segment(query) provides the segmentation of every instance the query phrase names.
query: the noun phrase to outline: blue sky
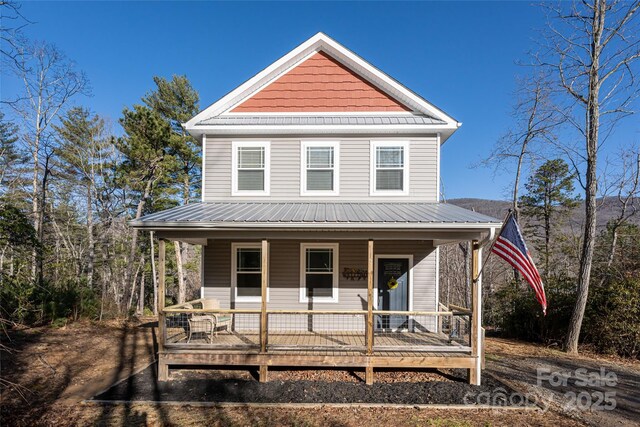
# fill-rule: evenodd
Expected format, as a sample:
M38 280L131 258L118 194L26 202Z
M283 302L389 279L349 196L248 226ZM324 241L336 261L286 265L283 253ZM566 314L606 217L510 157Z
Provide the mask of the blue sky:
M515 62L526 57L526 52L534 47L535 31L544 25L543 13L528 2L415 2L411 3L351 2L260 3L164 2L26 2L21 12L35 23L24 30L28 37L55 43L87 73L93 89L92 97L74 101L117 122L123 108L137 102L153 86L152 77L158 75L186 74L201 96L201 107L207 106L317 32L323 31L450 114L463 123L462 128L443 146L441 170L446 198L468 197L505 198L509 176L494 176L492 170L471 167L489 153L495 141L508 128L516 75L526 71ZM6 95L16 90L6 78L2 88ZM637 141L638 124L631 129Z

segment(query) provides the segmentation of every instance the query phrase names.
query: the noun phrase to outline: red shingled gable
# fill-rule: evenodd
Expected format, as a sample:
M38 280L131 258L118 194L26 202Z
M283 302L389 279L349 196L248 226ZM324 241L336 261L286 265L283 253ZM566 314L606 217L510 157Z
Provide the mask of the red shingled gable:
M412 111L392 98L323 52L318 52L283 75L234 108L231 112L239 112L243 113L254 112L378 112L384 111L397 112Z

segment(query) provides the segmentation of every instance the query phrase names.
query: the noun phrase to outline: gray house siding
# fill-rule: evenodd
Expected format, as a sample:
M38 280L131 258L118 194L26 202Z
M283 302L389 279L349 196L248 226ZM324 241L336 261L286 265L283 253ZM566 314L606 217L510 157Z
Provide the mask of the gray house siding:
M339 269L338 303L303 303L299 302L300 288L300 244L305 241L295 240L272 240L270 244L269 269L269 297L268 308L275 310L366 310L367 280L349 280L341 276L344 268L367 269L367 241L339 240ZM374 255L412 255L413 311L435 311L437 307L436 282L436 250L430 241L375 241L374 248ZM233 302L234 291L231 287L231 240L209 240L208 246L204 247L204 282L203 297L218 299L222 308L251 309L260 309L260 302ZM270 325L279 329L306 327L306 316L285 316L271 315ZM339 319L333 315L331 325L323 325L330 329L336 327L351 329L362 329L364 318L349 316ZM258 316L245 315L244 327L250 324L257 325ZM429 318L427 327L434 328L435 319ZM314 322L318 325L324 320L320 316L315 316Z
M327 138L327 140L338 140L340 145L340 171L339 196L329 197L300 196L301 169L300 160L301 139L271 139L271 175L270 196L232 196L232 140L207 137L206 142L204 173L204 201L283 200L297 201L304 200L332 200L347 199L353 201L371 201L370 190L370 139L357 139ZM409 195L376 197L372 199L416 201L428 202L437 200L437 185L438 139L434 137L409 139ZM405 138L376 138L380 140L392 139L408 140Z

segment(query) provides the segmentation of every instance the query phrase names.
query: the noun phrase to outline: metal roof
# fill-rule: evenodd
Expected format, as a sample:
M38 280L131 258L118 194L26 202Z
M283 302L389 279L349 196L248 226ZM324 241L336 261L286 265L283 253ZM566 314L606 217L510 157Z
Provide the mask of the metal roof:
M421 203L389 202L379 203L287 202L204 202L181 206L147 215L130 222L132 227L157 229L166 228L261 228L265 227L280 228L306 227L313 228L443 228L489 228L501 226L500 220L453 205L444 203Z
M419 125L446 124L446 122L427 115L419 114L401 114L393 115L389 114L381 115L359 115L308 115L302 116L290 115L257 115L219 116L207 118L195 124L198 126L209 126L213 125L230 126L244 125L269 126L306 125L310 126L325 125Z

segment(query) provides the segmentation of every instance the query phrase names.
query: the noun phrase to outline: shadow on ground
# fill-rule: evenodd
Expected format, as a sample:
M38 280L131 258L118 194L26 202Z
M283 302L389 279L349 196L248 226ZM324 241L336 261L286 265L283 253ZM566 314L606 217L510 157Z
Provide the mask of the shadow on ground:
M590 360L584 357L573 357L560 353L556 354L524 357L517 357L498 355L491 357L487 364L488 372L500 378L507 378L510 385L526 392L541 396L546 404L580 419L590 424L601 426L637 426L640 421L640 372L626 367L603 361ZM584 375L600 375L610 373L609 379L615 378L615 385L584 383ZM614 404L601 399L607 391ZM584 374L580 377L575 374L577 369L584 369L577 375ZM566 382L560 379L562 375L566 376ZM538 379L538 369L542 370ZM554 376L549 380L550 375Z
M98 323L90 322L78 322L61 328L45 327L15 329L3 336L2 344L9 349L1 354L3 383L1 388L0 413L1 425L26 426L47 424L52 425L72 423L60 415L69 406L76 406L82 399L88 399L116 382L128 377L154 360L157 349L155 338L156 322L142 324L134 319L126 322L120 321ZM127 412L124 417L133 424L143 421L134 412ZM109 418L111 408L104 408L103 421Z

